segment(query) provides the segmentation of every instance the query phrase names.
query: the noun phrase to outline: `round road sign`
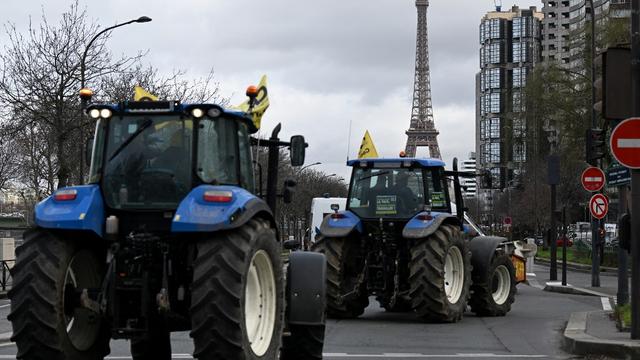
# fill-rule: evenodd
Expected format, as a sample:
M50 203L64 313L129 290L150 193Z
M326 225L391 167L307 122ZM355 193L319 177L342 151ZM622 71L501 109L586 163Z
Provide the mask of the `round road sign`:
M589 204L589 208L591 213L593 217L597 219L601 219L605 217L608 211L608 199L605 195L601 194L594 194L590 200Z
M635 169L640 169L640 118L630 118L623 121L613 130L610 141L610 147L613 155L618 162L624 166Z
M581 178L581 182L584 189L588 191L593 192L600 190L604 186L605 182L605 175L603 171L599 168L595 167L589 167L582 172Z

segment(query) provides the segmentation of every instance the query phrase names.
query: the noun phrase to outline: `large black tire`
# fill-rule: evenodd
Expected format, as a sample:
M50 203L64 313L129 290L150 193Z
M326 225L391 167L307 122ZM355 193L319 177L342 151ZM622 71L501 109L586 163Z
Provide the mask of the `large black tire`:
M74 299L74 286L79 289L87 288L100 289L105 272L104 261L96 252L78 244L91 241L87 239L76 242L61 238L53 233L43 229L33 229L24 233L24 244L16 249L16 263L11 272L14 283L8 294L11 301L11 312L8 317L13 327L12 341L16 342L18 348L17 359L68 360L85 360L102 359L110 352L109 347L110 335L108 325L99 315L79 306L79 298Z
M419 239L411 249L410 272L409 282L412 307L419 317L426 321L437 322L456 322L462 319L469 297L471 281L471 266L470 261L471 255L467 243L464 239L459 228L452 225L442 225L436 232L424 239ZM448 254L451 254L450 264L463 265L464 269L453 269L454 281L446 284L445 277L445 265ZM462 272L463 276L454 276L458 272Z
M312 246L312 250L324 254L327 260L327 271L326 275L327 281L327 315L332 318L343 319L354 318L360 316L369 303L367 291L364 287L360 288L358 294L349 299L345 300L343 295L353 290L356 285L359 272L362 271L362 265L355 263L354 252L356 243L345 238L326 238L322 235L318 235L315 242Z
M258 359L276 359L280 348L284 310L283 269L279 244L276 238L276 234L267 221L260 219L253 219L239 228L222 232L210 238L197 242L197 253L193 268L191 315L192 330L190 334L194 341L194 358L206 360L223 359L253 360ZM252 344L250 338L257 339ZM255 338L256 333L262 337ZM247 315L247 310L252 314Z
M470 301L471 311L475 313L479 316L504 316L510 311L511 306L515 299L516 288L515 269L508 255L502 254L496 254L493 258L487 272L480 282L474 283L471 288L472 293Z
M165 320L157 316L150 325L150 331L146 337L134 339L131 340L131 352L133 360L171 360L172 356L171 349L170 333Z
M283 344L281 352L280 360L317 360L322 359L323 355L322 354L324 342L325 325L290 325L290 331L291 335L283 338Z

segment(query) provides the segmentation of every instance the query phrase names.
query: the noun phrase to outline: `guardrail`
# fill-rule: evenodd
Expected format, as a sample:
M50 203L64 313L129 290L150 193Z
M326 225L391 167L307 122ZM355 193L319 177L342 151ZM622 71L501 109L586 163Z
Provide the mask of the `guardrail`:
M13 266L15 264L15 260L2 260L0 261L0 265L2 268L1 272L0 285L0 290L5 291L12 286L12 279L11 275L10 270Z

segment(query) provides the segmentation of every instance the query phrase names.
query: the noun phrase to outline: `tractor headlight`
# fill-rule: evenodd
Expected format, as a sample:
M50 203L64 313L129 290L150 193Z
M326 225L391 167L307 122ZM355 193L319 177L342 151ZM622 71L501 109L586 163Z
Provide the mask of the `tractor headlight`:
M112 111L108 109L101 109L100 111L100 115L101 117L107 119L105 118L110 118L112 115Z
M194 108L191 112L193 117L196 118L202 118L200 117L204 116L204 111L202 109L198 108Z
M100 110L98 109L93 109L89 111L89 116L94 119L98 119L96 118L100 117Z

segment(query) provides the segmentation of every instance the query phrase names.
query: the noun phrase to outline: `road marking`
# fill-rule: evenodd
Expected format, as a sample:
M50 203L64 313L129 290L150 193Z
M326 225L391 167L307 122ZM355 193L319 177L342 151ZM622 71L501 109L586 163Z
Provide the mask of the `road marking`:
M10 302L9 304L1 305L0 304L0 308L3 308L11 306Z
M328 358L399 358L403 359L418 358L488 358L492 359L497 358L549 358L545 355L504 354L482 353L469 353L447 354L438 355L432 354L406 353L393 353L371 354L359 354L337 353L323 353L323 357ZM131 360L132 356L108 356L104 359L111 360ZM193 359L190 354L172 354L172 359ZM15 359L15 355L0 355L0 359ZM8 344L0 344L0 346L14 345L14 343L10 343Z
M618 139L618 148L640 148L640 139L632 138L622 138Z
M608 297L601 297L601 301L603 309L603 310L607 311L611 311L612 309L610 301Z
M328 358L399 358L403 359L420 358L487 358L491 359L500 358L546 358L549 356L543 355L534 355L512 354L475 353L440 354L442 355L432 354L404 353L393 353L371 354L359 354L337 353L323 353L323 357Z

